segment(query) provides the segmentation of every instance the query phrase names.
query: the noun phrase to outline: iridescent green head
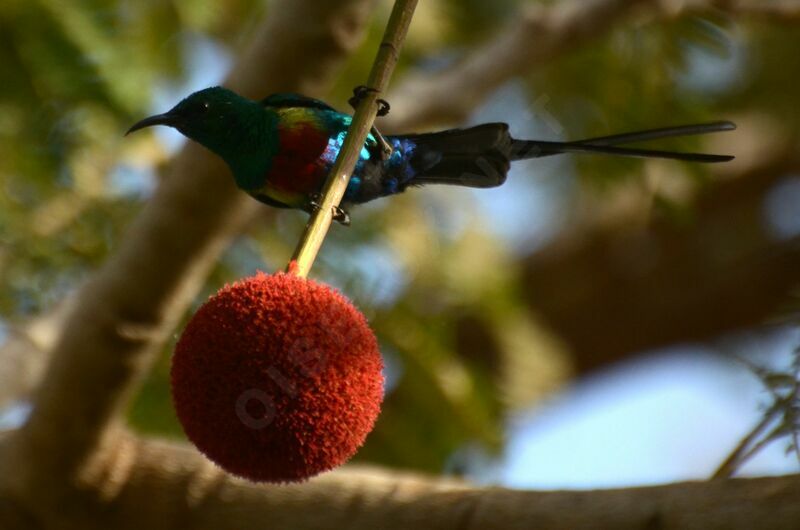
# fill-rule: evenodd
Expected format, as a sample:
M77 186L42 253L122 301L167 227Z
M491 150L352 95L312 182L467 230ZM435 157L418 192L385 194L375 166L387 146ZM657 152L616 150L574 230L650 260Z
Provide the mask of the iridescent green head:
M196 141L223 158L232 169L237 180L254 178L256 173L262 173L269 164L269 159L274 152L275 122L276 118L259 103L243 97L223 87L216 86L198 91L188 96L167 112L146 118L133 125L126 134L155 125L166 125L174 128L189 138Z

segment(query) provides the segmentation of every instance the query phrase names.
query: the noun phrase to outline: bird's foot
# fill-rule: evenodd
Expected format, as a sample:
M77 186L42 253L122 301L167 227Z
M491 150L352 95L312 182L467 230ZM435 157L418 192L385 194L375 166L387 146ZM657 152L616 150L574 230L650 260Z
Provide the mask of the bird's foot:
M379 93L377 89L363 85L358 85L353 90L353 95L347 102L355 109L367 94L372 93ZM391 108L390 104L384 99L377 99L376 103L378 106L377 117L387 116Z
M380 152L378 153L383 161L388 161L394 151L390 143L386 140L378 129L378 128L373 125L370 131L375 138L378 143L378 147L380 148Z
M379 117L383 117L389 114L391 106L385 99L380 98L376 100L378 106L377 115Z
M333 220L339 223L344 226L350 226L351 220L348 212L344 209L338 206L334 208Z
M378 144L380 160L385 161L389 159L393 153L393 148L374 125L371 130L371 133L375 138Z
M376 140L380 148L379 155L381 160L385 161L389 159L393 152L393 148L377 128L373 125L370 132ZM364 85L359 85L353 89L353 95L347 102L355 109L363 98L369 93L374 92L378 92L378 90ZM379 117L385 116L389 113L391 106L385 99L377 99L378 110L376 115Z
M373 126L371 130L371 133L375 138L378 144L379 151L378 155L383 162L389 159L393 153L393 149L392 147L381 133Z
M333 209L332 219L344 226L350 226L351 222L349 214L346 210L339 206L335 206ZM310 196L306 210L309 213L313 213L321 208L321 195L317 193Z

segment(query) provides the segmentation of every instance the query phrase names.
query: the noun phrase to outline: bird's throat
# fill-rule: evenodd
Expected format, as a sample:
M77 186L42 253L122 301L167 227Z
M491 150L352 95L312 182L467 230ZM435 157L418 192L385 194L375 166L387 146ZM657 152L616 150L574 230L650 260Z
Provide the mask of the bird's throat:
M279 149L279 138L277 130L277 116L260 108L258 113L250 118L246 124L242 124L244 130L233 131L224 143L219 144L211 149L223 158L233 173L237 186L245 190L252 190L261 188L264 184L264 180L272 165L273 158Z

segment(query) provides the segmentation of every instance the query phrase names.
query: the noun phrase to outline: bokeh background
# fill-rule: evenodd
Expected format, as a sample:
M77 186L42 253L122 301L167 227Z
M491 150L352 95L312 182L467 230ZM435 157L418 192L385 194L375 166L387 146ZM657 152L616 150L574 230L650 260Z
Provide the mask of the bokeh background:
M570 156L516 163L505 186L490 191L427 187L353 210L353 227L334 227L312 275L341 289L366 313L378 335L386 362L386 401L379 423L356 460L519 487L572 488L631 485L708 477L760 417L771 395L749 363L789 373L798 343L796 290L800 276L800 113L795 90L800 78L800 8L731 9L729 3L699 2L701 8L666 7L657 15L630 16L595 36L519 72L465 112L465 123L447 123L438 116L417 129L505 120L517 138L574 139L652 127L725 119L737 121L738 131L712 137L667 141L664 147L736 154L736 162L712 168L675 162ZM47 343L76 290L119 245L130 222L159 184L164 166L185 140L172 131L162 129L124 139L123 132L139 117L166 110L191 91L219 83L271 4L252 0L82 1L65 8L59 1L0 3L0 385L0 426L11 427L25 420L28 394L47 356L28 347ZM459 64L478 47L501 38L525 12L557 9L562 2L427 0L420 5L393 85L402 93L404 80L433 77ZM225 252L195 304L226 283L257 271L283 268L306 220L305 213L264 209L263 215ZM169 398L168 376L173 340L164 350L129 411L129 422L140 432L182 438ZM366 78L390 5L381 1L365 41L352 56L327 99L344 110L351 88ZM745 475L797 472L798 463L786 436L766 447L740 471ZM385 127L402 123L404 110L400 97Z

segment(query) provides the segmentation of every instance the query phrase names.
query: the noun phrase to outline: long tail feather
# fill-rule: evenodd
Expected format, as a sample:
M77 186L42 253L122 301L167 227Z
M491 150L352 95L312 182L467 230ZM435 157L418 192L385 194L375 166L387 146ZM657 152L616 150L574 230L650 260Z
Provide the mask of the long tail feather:
M620 147L576 142L519 141L514 146L519 146L512 156L512 160L535 158L565 153L581 153L604 154L633 157L671 159L695 162L712 163L731 161L734 157L730 155L718 155L699 153L691 153Z
M736 129L736 125L732 122L728 121L716 121L716 122L659 128L629 133L625 133L593 138L575 142L573 143L585 143L595 145L619 145L631 143L649 141L658 139L706 134L719 132L732 131Z
M618 145L664 138L702 134L734 130L736 126L732 122L720 121L711 123L662 128L593 138L570 142L558 142L531 140L512 140L511 160L535 158L565 153L590 153L649 158L657 158L709 163L732 161L733 156L667 151L647 149L617 147Z

